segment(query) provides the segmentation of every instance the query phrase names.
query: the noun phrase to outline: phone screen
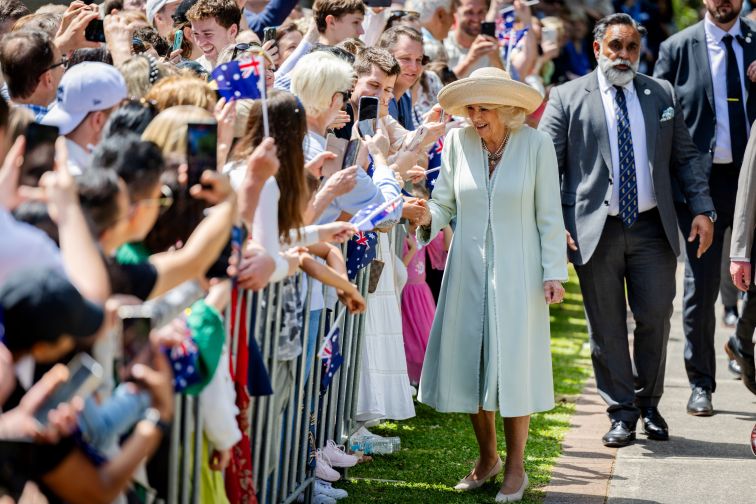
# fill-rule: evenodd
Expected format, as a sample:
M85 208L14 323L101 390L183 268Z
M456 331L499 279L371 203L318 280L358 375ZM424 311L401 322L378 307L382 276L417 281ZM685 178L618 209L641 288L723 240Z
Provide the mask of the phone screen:
M378 115L379 101L377 97L362 96L359 101L358 124L358 128L362 137L375 135L376 123Z
M348 168L355 165L361 144L361 140L357 139L352 139L354 140L350 140L345 151L344 160L342 164L342 169Z
M54 166L55 147L55 143L59 135L59 129L54 126L47 126L32 122L27 127L25 131L26 144L23 163L21 171L21 177L20 181L22 185L37 186L40 178L44 172L53 170Z
M542 30L541 37L542 43L550 42L553 43L557 42L558 33L556 29L552 27L543 27Z
M90 394L98 387L102 380L103 374L103 368L89 355L82 353L74 357L68 364L69 372L69 377L67 381L57 387L36 411L35 418L40 424L46 424L49 412L55 409L59 404L67 402L77 396L84 398Z
M85 30L85 39L89 41L100 42L106 42L104 31L103 20L99 19L93 19L87 26Z
M152 328L152 320L147 317L136 317L132 318L122 318L123 327L122 336L123 360L124 364L129 365L135 358L141 354L144 349L149 346L149 342L150 332Z
M392 0L365 0L365 5L369 7L390 7L392 3Z
M277 32L276 31L276 27L266 27L263 32L264 36L263 39L263 43L266 42L270 40L275 40Z
M481 25L481 34L486 36L495 37L496 37L496 26L494 22L482 22Z
M217 125L214 123L189 123L187 133L187 152L188 174L188 188L200 183L201 174L206 170L217 170Z

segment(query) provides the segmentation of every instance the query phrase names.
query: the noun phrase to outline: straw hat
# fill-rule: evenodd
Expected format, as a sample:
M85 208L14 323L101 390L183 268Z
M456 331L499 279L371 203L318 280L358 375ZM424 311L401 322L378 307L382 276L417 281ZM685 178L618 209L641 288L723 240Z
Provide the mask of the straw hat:
M525 84L512 80L509 74L504 70L492 67L485 67L476 70L468 77L451 83L442 88L438 95L439 103L447 113L453 115L466 116L466 107L470 105L509 106L521 107L529 114L535 111L543 103L543 98L537 90Z

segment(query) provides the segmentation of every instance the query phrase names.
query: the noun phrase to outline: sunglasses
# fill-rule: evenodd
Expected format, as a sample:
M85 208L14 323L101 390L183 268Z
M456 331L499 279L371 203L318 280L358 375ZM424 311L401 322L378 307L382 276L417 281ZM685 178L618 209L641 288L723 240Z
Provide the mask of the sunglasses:
M389 15L389 19L397 20L409 16L419 18L420 14L416 11L402 10L392 10Z
M234 46L234 47L231 60L236 60L238 54L248 50L252 47L252 45L248 43L239 43Z
M341 94L343 98L343 103L347 103L349 100L351 96L351 90L346 90L348 91L339 91L334 94Z
M63 55L58 63L55 63L48 67L43 70L43 72L50 70L51 70L57 67L62 66L66 67L69 61L67 57Z

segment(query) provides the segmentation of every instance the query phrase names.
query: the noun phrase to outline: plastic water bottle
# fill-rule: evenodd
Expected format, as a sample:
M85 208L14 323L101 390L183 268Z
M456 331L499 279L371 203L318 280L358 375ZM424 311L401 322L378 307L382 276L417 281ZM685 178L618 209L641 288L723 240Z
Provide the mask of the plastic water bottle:
M360 436L350 438L350 449L354 452L359 451L367 455L378 454L390 454L396 451L400 451L401 446L399 437L386 437L386 438L378 436L371 437L365 436Z

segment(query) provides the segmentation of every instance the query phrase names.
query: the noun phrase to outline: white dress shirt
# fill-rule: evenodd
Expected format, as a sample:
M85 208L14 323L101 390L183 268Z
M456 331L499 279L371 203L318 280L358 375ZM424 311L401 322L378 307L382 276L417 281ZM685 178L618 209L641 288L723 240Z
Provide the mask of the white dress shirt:
M632 81L623 87L629 119L633 146L638 195L638 207L639 213L652 209L657 205L649 166L646 139L645 121L637 94ZM617 117L615 97L616 89L606 78L600 69L598 75L599 87L601 94L609 136L612 161L613 185L608 214L616 217L619 213L620 167Z
M731 29L727 32L718 27L712 22L707 14L704 20L704 25L710 70L712 76L716 122L715 145L713 156L713 162L718 164L723 163L733 163L731 148L730 127L727 96L727 51L726 46L722 39L728 34L736 37L741 35L741 22L739 18ZM732 44L738 65L741 81L742 95L744 99L743 107L747 118L746 101L748 97L745 85L743 49L740 43L735 39ZM750 124L746 121L748 130L750 129Z

